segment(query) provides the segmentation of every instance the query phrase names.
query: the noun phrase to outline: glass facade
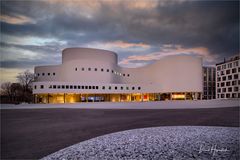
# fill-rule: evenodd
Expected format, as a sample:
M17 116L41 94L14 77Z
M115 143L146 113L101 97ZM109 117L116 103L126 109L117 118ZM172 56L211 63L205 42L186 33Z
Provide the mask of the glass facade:
M189 100L200 99L201 97L201 93L191 92L176 92L172 93L141 93L121 94L90 94L64 93L44 94L36 94L34 95L34 99L35 103L71 103L92 102L140 102L153 101L174 100Z

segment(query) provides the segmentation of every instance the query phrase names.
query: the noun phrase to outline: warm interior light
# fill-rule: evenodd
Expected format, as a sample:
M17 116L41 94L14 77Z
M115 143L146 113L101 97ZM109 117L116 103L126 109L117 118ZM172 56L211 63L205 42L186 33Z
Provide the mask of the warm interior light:
M185 94L173 94L172 97L174 99L185 99Z

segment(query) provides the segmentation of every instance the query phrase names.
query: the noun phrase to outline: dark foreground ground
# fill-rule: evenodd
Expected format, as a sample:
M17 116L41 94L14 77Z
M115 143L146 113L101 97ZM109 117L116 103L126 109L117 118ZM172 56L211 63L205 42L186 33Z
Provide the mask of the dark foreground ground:
M36 159L41 158L54 152L71 145L91 138L110 133L120 131L138 128L160 126L179 126L183 125L208 126L220 126L239 127L239 107L234 107L230 108L206 109L191 109L169 110L100 110L93 109L89 110L85 109L25 109L1 110L1 159Z

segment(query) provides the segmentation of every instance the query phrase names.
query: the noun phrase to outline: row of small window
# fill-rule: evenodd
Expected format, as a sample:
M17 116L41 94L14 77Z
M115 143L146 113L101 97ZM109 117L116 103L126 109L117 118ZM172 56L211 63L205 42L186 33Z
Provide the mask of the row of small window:
M52 74L51 73L47 73L46 75L51 76L52 75L55 76L56 75L54 71ZM37 73L37 76L41 76L40 75L40 73ZM44 76L45 76L45 73L42 73L41 75Z
M238 80L236 80L234 81L230 82L232 81L225 82L217 83L217 87L221 87L219 86L224 87L225 87L225 83L226 85L227 86L232 86L230 85L234 86L237 85L237 81L239 86L240 84L240 80L236 81Z
M230 94L231 93L226 93L226 95L224 94L218 94L218 98L240 98L240 93L236 94L238 93L234 93Z
M208 91L206 90L211 91L215 91L215 86L213 87L204 87L204 91Z
M206 74L211 75L213 74L214 75L216 71L215 72L215 68L203 68L204 75L208 75Z
M203 94L206 95L212 95L216 92L209 91L207 92L208 91L204 91Z
M231 69L233 70L228 69L227 71L226 69L226 74L231 74L231 72L232 70L232 73L236 73L237 71L237 69L235 68ZM225 71L220 71L222 72L218 71L217 74L218 78L220 75L225 75ZM238 69L238 72L240 72L240 66Z
M219 70L228 68L237 67L239 65L238 62L238 61L230 63L226 64L221 65L223 66L218 66L217 68L218 72Z
M232 76L232 75L228 75L229 76L224 76L221 78L222 77L218 77L217 80L217 81L221 81L222 78L222 82L223 81L226 81L228 77L228 80L232 80ZM238 75L239 74L237 74L233 75L234 77L233 78L236 80L239 78Z
M207 83L208 82L204 82L204 86L206 87L206 86L210 87L213 86L214 87L216 83L214 82L216 81L210 81Z
M227 87L229 88L218 88L217 91L218 93L223 92L227 92L225 91L232 92L238 92L239 88L238 87L234 87L234 89L231 87Z
M205 95L204 94L203 99L215 99L215 96L213 95L207 95L209 96Z
M210 77L204 76L204 82L205 80L206 82L208 77L208 81L209 81L215 81L215 77L216 76L212 77L208 76Z
M88 86L72 85L51 85L50 84L49 89L94 89L98 90L99 88L99 86ZM115 86L115 87L110 86L106 87L107 86L102 86L102 88L100 89L104 90L106 89L111 90L112 88L116 90L120 89L123 90L124 88L123 86L119 87ZM135 90L135 87L127 87L129 86L125 87L126 90ZM44 89L44 85L40 85L40 89ZM141 90L141 87L136 87L137 90ZM37 87L35 84L34 89L37 89Z
M131 74L127 74L114 71L115 70L106 69L106 72L110 72L110 71L115 74L118 75L122 76L126 76L129 77L130 75ZM98 71L98 68L90 68L90 67L86 70L91 71L93 69L95 70L93 71ZM85 71L85 68L83 67L82 66L81 71ZM104 72L104 68L101 68L101 72ZM78 71L78 69L76 66L75 71Z

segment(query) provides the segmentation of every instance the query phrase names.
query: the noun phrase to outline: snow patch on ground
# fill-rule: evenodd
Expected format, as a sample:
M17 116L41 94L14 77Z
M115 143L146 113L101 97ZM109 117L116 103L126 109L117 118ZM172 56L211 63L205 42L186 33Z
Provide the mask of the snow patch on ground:
M168 159L176 159L180 160L193 159L201 159L205 160L210 159L239 159L239 128L235 127L216 127L194 126L174 126L172 127L160 127L136 129L109 134L91 139L74 145L61 150L41 159L44 160L54 160L81 159L85 160L92 159L96 160L119 159L145 159L149 160Z

